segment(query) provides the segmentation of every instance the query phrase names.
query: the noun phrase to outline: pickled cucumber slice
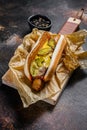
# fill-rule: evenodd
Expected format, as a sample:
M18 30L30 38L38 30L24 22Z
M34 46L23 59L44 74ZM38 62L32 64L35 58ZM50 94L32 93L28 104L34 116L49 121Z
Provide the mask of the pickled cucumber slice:
M44 56L45 63L44 61L44 65L47 69L49 67L51 59L49 55L45 57Z
M55 47L55 43L54 39L50 39L48 42L48 44L53 50Z
M52 53L52 48L48 47L44 48L43 48L39 50L38 55L46 55L50 53L51 51Z
M36 56L35 61L37 65L37 66L41 67L43 65L44 59L43 57L37 57Z
M33 61L30 66L30 72L33 77L37 76L39 68L35 62L36 61Z

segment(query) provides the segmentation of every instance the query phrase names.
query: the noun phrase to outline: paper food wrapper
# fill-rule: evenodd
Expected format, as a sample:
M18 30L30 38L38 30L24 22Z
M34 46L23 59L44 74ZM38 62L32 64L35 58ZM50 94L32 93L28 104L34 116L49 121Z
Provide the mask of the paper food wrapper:
M34 46L39 37L43 34L44 31L39 30L35 29L32 32L24 37L23 42L21 45L19 45L9 63L9 75L11 78L11 83L12 81L14 85L15 83L15 86L18 92L23 103L24 108L25 107L28 107L29 105L34 103L40 100L44 100L51 97L56 94L60 92L63 87L63 85L66 79L70 77L71 73L70 70L69 72L61 61L57 67L55 74L52 77L51 81L45 84L44 88L39 92L35 93L33 92L31 88L31 84L27 78L24 73L24 66L26 58L28 54ZM87 59L85 59L85 63L82 61L80 61L83 67L87 68ZM77 50L77 53L82 52L84 51L81 48ZM10 79L8 76L9 86L10 84ZM50 34L55 35L57 34L52 34L52 33ZM72 49L73 51L73 47L72 45Z

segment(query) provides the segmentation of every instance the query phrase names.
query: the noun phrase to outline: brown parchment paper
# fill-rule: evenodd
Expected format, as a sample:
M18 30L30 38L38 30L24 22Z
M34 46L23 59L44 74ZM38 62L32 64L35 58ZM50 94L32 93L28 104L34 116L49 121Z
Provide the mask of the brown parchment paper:
M24 37L23 42L21 45L19 45L9 63L9 67L12 77L13 82L14 82L19 94L21 99L23 103L24 108L25 107L28 107L29 105L34 103L40 100L44 100L44 99L48 98L57 93L62 89L61 87L63 83L67 78L67 76L68 78L70 74L71 76L71 72L69 72L64 66L62 62L61 61L57 68L55 73L52 78L50 82L46 83L44 88L39 92L38 93L34 93L31 89L31 84L27 78L24 73L24 67L25 61L27 56L30 51L34 46L39 37L43 34L43 31L35 29L32 32ZM57 34L53 34L51 35L55 35ZM87 63L86 61L86 65L87 67Z

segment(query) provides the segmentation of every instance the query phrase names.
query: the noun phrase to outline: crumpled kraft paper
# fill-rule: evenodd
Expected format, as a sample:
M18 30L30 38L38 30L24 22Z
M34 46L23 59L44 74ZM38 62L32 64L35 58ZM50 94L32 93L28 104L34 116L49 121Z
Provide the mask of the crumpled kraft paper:
M52 78L50 82L46 83L45 86L40 92L36 93L32 92L31 88L31 84L27 78L24 73L24 66L26 58L28 54L35 44L39 37L40 36L42 35L43 31L35 29L32 32L24 37L23 42L21 45L19 45L9 63L9 68L11 72L12 77L19 94L21 99L23 103L24 108L25 107L28 107L29 105L34 103L40 100L43 100L50 97L58 92L62 89L61 86L64 81L65 80L68 78L71 73L68 71L67 70L64 66L62 62L61 61L57 68L55 73ZM53 35L55 35L54 33Z

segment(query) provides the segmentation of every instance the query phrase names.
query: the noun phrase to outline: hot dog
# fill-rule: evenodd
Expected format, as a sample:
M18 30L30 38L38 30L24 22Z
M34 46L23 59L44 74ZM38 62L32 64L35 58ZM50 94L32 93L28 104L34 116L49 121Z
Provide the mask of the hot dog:
M44 32L40 38L39 38L34 47L28 55L25 62L24 68L24 72L27 77L31 83L32 84L32 88L37 91L41 90L42 86L43 88L44 83L51 80L52 76L54 73L59 62L66 44L66 39L65 41L64 35L60 35L58 34L54 37L48 32Z

